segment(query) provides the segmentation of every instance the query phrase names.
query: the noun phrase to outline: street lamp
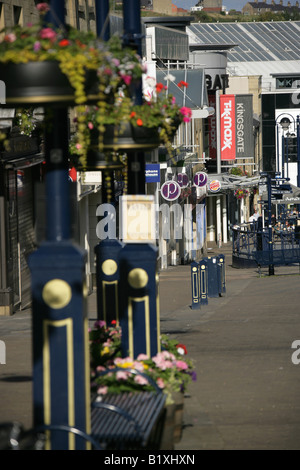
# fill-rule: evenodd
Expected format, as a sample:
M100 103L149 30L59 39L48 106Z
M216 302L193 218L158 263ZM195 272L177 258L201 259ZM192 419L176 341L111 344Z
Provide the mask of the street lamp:
M285 135L284 137L285 132L287 132L290 126L291 122L289 118L285 117L281 119L279 124L280 124L283 131L282 134L282 157L281 161L282 171L282 177L285 177L285 161L287 164L287 178L288 176L288 147L286 144ZM279 171L279 166L278 169Z

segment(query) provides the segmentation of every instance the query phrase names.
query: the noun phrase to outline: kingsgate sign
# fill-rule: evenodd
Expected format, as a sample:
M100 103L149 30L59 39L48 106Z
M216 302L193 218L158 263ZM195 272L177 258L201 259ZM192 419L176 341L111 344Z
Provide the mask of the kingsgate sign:
M220 129L221 147L220 151L221 155L221 160L231 160L247 158L253 158L254 156L253 118L253 97L249 94L242 95L220 95Z
M234 160L236 157L236 146L235 123L235 95L220 95L220 125L221 147L221 160Z

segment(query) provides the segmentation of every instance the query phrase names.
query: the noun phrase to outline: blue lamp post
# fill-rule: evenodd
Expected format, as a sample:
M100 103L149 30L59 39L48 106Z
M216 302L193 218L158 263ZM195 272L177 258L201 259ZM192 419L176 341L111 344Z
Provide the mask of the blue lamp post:
M300 188L300 118L298 114L296 121L296 127L297 135L296 133L297 143L297 187ZM298 204L298 215L300 211L300 204Z
M95 2L96 16L96 28L97 36L106 41L110 38L110 34L109 11L109 0L96 0Z
M70 183L68 179L68 121L67 108L45 108L46 204L46 239L31 257L29 263L31 272L32 296L33 369L33 398L34 426L61 426L76 427L86 434L90 434L90 394L88 350L88 323L86 307L86 296L84 291L85 279L85 255L70 239ZM83 450L89 448L89 444L74 434L57 430L47 431L46 448L53 450ZM52 0L47 20L56 26L64 25L64 2L60 0Z

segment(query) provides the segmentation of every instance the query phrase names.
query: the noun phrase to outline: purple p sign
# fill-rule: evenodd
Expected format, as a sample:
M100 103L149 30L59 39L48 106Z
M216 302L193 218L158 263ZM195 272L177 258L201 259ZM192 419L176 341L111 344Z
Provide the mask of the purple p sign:
M173 201L177 199L180 195L181 193L181 189L178 183L174 181L166 181L161 187L161 194L163 198L169 201Z
M182 187L186 187L188 184L188 178L187 174L183 173L178 173L177 177L177 181L181 188Z
M203 172L197 172L194 176L194 184L197 186L202 187L206 185L208 180L207 174Z

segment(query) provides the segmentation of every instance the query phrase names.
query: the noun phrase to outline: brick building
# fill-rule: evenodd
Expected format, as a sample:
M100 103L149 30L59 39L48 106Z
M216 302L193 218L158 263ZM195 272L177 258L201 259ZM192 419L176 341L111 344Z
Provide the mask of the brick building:
M269 3L265 0L261 1L255 0L256 1L246 3L246 4L242 9L242 13L245 15L258 15L263 14L268 12L275 13L281 13L295 11L296 8L300 12L298 0L295 5L291 5L289 0L285 6L283 0L281 0L277 3L273 0Z

